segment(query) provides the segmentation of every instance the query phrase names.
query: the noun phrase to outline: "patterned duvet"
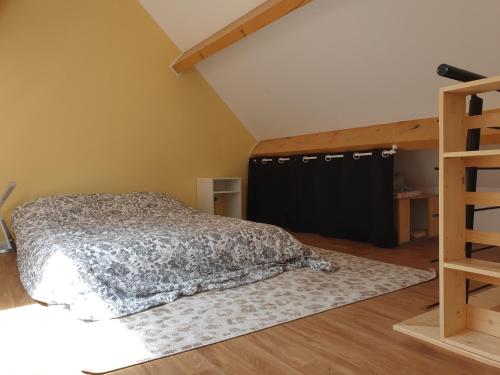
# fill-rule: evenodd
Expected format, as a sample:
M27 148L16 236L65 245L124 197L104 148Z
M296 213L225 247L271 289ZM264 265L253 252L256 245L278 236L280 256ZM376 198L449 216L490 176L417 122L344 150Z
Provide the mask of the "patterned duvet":
M335 267L279 227L202 213L189 207L177 200L160 193L133 193L125 194L67 195L37 199L16 209L13 215L13 228L17 238L19 269L22 283L32 298L46 303L67 305L80 319L95 320L119 317L142 311L150 307L174 301L180 296L213 289L226 289L266 279L288 270L308 266L316 270L330 271Z

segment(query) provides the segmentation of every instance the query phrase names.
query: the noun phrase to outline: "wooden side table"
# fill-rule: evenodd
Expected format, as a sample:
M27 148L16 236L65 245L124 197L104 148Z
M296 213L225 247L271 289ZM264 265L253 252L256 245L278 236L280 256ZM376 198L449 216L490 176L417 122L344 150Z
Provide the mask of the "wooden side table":
M411 200L426 200L427 215L426 213L427 220L426 237L429 238L438 236L439 232L439 222L438 218L439 204L439 200L438 195L422 194L422 195L415 197L396 199L397 215L397 222L398 244L400 245L409 242L411 239Z

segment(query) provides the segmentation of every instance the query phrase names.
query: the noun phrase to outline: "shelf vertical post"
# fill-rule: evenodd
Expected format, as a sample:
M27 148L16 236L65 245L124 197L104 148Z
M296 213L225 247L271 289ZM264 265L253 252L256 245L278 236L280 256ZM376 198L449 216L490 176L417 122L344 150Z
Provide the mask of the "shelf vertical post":
M464 162L462 158L445 158L443 154L447 152L464 151L466 146L466 130L464 124L466 104L466 96L461 94L448 93L440 91L439 143L440 169L439 215L440 237L439 243L440 259L440 334L442 339L466 329L466 321L465 276L463 272L444 268L444 263L464 258L465 234L465 173Z

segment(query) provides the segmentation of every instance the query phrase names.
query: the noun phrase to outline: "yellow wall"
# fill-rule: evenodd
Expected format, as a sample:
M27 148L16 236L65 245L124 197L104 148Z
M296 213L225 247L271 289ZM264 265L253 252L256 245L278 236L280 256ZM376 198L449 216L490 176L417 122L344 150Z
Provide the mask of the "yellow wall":
M179 52L136 0L0 0L0 191L9 179L18 181L18 188L8 203L8 209L31 198L58 193L164 191L192 205L196 205L196 178L214 176L245 176L248 153L256 141L195 69L179 78L168 67Z

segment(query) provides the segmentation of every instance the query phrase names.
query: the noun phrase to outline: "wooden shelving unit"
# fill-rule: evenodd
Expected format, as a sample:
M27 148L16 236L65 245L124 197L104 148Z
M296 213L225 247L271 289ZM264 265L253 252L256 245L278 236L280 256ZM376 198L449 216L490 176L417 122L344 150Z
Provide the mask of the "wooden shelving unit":
M440 163L440 224L440 266L440 309L395 325L395 329L456 352L500 367L500 293L496 292L499 288L485 292L481 297L471 298L467 304L466 297L466 279L500 285L500 263L466 258L464 249L466 242L500 246L500 233L465 230L465 204L487 204L500 205L500 194L493 192L474 193L465 191L465 167L500 167L500 150L466 151L466 132L469 128L500 125L500 118L485 115L475 116L474 120L465 115L467 95L476 94L500 89L500 76L498 76L443 88L440 93L440 119L439 123Z

